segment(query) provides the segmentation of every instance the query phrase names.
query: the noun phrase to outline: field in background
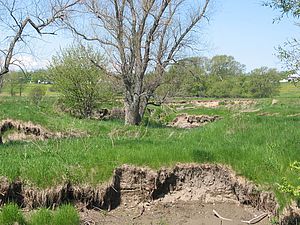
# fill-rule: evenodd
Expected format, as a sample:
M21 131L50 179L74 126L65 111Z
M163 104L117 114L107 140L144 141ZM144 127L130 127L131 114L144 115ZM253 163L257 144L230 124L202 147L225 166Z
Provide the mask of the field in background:
M281 84L280 93L280 97L296 98L300 98L300 85L299 83L297 84L296 82L296 85L292 83L283 83Z
M46 96L58 96L59 94L54 88L52 84L44 84L26 83L28 84L24 84L22 91L22 96L28 96L31 90L35 87L41 87L47 90L46 92ZM11 96L11 88L9 85L5 85L1 91L0 94L0 96ZM19 96L19 90L17 86L18 85L15 85L14 92L15 92L15 96Z
M155 123L156 118L151 118L140 127L130 126L124 126L122 121L102 121L83 119L77 119L57 110L55 97L47 96L39 106L34 105L25 97L0 97L0 119L8 118L34 122L54 131L85 131L88 135L80 138L25 142L10 142L0 146L0 176L6 176L12 179L20 178L27 180L34 185L41 187L46 187L60 184L68 180L74 183L82 183L99 184L109 179L114 168L124 163L155 168L174 165L179 162L187 163L192 162L202 163L206 162L221 163L229 165L240 174L260 184L277 192L277 184L282 182L283 176L295 182L298 175L293 173L289 168L289 164L296 160L300 160L299 150L300 146L299 132L300 122L300 89L284 83L277 103L272 104L272 99L263 99L257 100L257 104L248 108L223 106L216 108L196 108L176 111L176 109L152 108L162 114L167 114L166 118L174 118L178 113L221 115L223 119L202 127L188 130L165 127L163 124ZM283 203L283 195L278 195Z

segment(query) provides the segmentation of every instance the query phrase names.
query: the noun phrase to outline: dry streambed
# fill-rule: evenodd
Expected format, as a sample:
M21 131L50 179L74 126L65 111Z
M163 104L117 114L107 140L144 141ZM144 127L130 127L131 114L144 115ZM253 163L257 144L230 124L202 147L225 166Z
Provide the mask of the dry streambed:
M125 165L115 169L111 182L95 187L87 185L73 185L69 182L63 185L46 189L40 189L29 185L22 181L9 181L3 176L0 180L0 206L11 201L17 202L23 208L32 209L40 207L54 208L61 204L71 202L79 208L83 224L120 224L119 220L131 224L151 224L155 220L158 224L164 221L168 224L196 224L195 221L202 221L202 224L211 224L215 221L221 221L212 214L213 209L225 217L229 217L232 221L223 222L226 224L240 224L240 220L249 220L257 215L267 213L269 217L275 217L279 218L278 205L273 193L264 191L252 183L237 175L228 167L216 164L180 164L170 168L164 168L157 171L150 169ZM295 219L299 218L296 207L285 212L280 218L283 224L294 224ZM266 224L266 217L258 224ZM105 214L103 210L111 211Z

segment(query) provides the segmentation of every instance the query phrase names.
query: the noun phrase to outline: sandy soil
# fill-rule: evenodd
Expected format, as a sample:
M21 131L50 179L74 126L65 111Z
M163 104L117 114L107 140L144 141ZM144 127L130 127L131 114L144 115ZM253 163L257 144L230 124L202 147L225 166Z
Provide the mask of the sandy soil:
M181 201L174 203L167 203L159 202L142 204L135 207L130 207L123 205L110 212L95 210L81 210L80 215L82 220L82 224L105 224L118 225L122 224L127 225L131 224L138 225L171 225L175 224L196 225L217 225L221 224L226 225L239 225L246 224L241 222L241 220L249 220L262 213L253 209L253 208L240 205L236 203L225 203L203 204L202 201L192 201L188 202ZM214 215L213 210L215 210L223 217L232 219L232 221L223 221L223 222ZM270 224L268 217L255 224L260 225L265 225Z

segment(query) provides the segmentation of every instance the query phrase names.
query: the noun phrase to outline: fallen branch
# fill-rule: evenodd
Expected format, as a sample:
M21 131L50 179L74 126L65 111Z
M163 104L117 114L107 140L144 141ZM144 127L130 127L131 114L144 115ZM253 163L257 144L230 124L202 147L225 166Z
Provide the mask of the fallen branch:
M248 221L241 221L242 223L251 224L255 224L259 222L263 219L269 215L266 213L264 213L260 215L255 217L255 218L252 219Z

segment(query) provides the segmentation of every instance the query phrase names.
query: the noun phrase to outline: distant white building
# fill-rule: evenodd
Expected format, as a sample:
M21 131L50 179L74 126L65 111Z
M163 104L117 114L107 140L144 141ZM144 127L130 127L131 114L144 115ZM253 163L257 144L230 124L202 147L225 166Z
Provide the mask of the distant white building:
M289 82L295 82L296 80L296 82L300 80L300 75L298 74L291 74L293 75L289 75L287 79Z
M292 74L290 75L286 78L279 81L280 83L295 82L296 82L300 81L300 74Z
M283 79L278 82L282 83L286 83L289 82L288 79Z

